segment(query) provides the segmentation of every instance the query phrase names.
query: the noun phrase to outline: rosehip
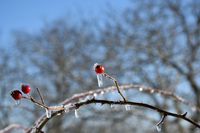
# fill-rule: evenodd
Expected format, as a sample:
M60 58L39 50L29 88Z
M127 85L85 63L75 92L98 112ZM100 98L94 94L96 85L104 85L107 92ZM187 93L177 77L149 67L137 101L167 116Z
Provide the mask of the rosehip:
M26 94L30 93L31 89L32 88L28 85L26 85L22 84L21 87L22 92L25 94Z
M95 70L95 71L97 74L101 74L104 73L105 69L102 65L96 65Z
M11 96L14 98L12 99L19 100L22 98L22 94L19 90L15 90L11 92Z

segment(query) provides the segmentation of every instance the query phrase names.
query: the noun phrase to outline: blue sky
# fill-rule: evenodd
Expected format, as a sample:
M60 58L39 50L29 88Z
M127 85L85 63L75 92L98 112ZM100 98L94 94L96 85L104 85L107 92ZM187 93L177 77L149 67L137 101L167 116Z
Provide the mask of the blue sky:
M0 14L1 18L0 23L0 42L6 42L10 39L11 31L18 30L26 31L31 32L35 32L39 30L44 24L44 22L50 22L57 19L64 17L70 14L70 18L78 19L82 17L99 17L103 16L108 9L109 5L114 9L119 12L123 10L127 6L129 5L130 1L128 0L0 0Z

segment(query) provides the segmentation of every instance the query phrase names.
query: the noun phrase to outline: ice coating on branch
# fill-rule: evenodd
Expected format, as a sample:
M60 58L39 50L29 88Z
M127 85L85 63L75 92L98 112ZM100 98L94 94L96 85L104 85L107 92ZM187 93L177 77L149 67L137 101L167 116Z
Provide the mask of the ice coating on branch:
M92 95L87 95L89 96L86 96L85 100L90 100L94 98Z
M15 100L15 105L18 106L20 105L21 101L22 100Z
M75 118L79 118L79 114L77 109L75 109Z
M97 76L98 86L101 87L103 86L103 78L102 74L97 74Z
M46 113L46 117L49 118L51 118L52 111L47 109L45 109Z
M66 104L65 106L64 104L64 109L65 113L68 113L73 106L72 104Z
M93 94L94 98L96 98L98 94L96 93Z
M114 105L112 104L109 106L112 108L114 108Z
M162 124L158 125L156 127L157 132L161 132L162 130Z
M103 91L101 91L100 94L102 95L106 92Z
M143 91L143 88L141 87L140 86L139 91Z
M118 108L118 106L114 104L111 104L110 106L112 109L117 110Z
M131 105L125 105L125 107L126 111L130 111L131 109Z
M58 113L57 116L60 116L61 114L62 113Z
M154 90L152 89L151 88L150 93L154 93Z

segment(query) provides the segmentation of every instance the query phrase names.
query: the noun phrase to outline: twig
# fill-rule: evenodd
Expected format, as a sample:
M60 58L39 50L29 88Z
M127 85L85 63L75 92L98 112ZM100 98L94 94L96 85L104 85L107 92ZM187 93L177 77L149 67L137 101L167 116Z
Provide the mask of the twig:
M102 75L112 80L117 88L117 90L121 97L122 97L125 102L126 100L126 99L121 92L119 86L118 81L114 78L106 73L105 73Z
M39 89L40 88L36 88L37 91L40 97L42 104L46 104L44 102L44 99Z
M167 115L168 114L164 114L161 119L157 124L157 126L159 126L163 124L165 119Z
M23 96L23 98L29 100L35 104L43 108L49 109L48 108L48 106L44 105L46 104L41 103L36 100L31 96L29 97Z
M183 119L183 120L187 121L192 124L199 128L200 128L200 124L199 124L191 119L186 117L186 115L187 113L182 114L178 114L167 111L151 105L144 103L135 102L127 101L116 101L102 100L92 99L84 102L80 102L75 104L76 108L78 108L82 106L94 103L106 104L113 105L111 104L122 105L130 105L143 107L151 109L156 111L162 114L164 114L164 116L161 122L161 124L164 120L166 116L171 116L177 118Z

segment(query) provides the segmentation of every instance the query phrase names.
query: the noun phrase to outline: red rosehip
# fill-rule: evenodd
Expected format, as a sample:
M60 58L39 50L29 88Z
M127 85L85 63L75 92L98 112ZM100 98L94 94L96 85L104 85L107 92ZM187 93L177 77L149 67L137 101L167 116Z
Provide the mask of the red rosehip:
M31 92L31 87L28 85L26 85L22 84L21 87L22 92L25 94L27 94Z
M22 98L22 94L19 90L15 90L11 92L11 96L14 98L12 99L19 100Z
M95 71L97 74L101 74L104 73L105 69L102 65L96 65L95 70Z

